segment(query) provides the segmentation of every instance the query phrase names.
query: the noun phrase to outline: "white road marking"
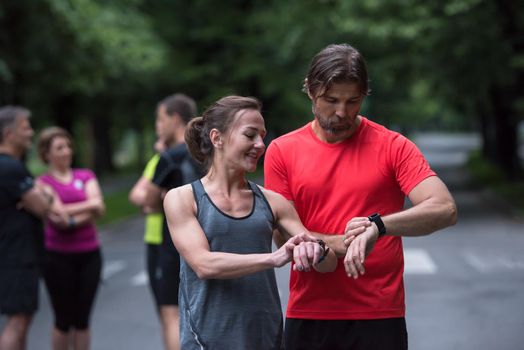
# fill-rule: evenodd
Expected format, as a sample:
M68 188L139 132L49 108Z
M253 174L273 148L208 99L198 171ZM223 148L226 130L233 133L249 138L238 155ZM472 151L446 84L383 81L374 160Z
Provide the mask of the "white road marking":
M427 251L423 249L410 248L404 250L404 257L405 263L404 274L435 274L437 271L437 266L431 258Z
M520 256L508 256L507 253L501 252L474 252L469 250L463 252L463 257L468 264L481 273L485 273L497 271L512 270L524 270L524 258Z
M103 273L102 271L103 280L106 280L110 278L117 273L125 269L127 265L124 261L120 260L113 260L115 261L110 261L104 264Z
M142 271L135 275L131 280L131 284L134 286L142 286L147 284L149 280L147 273L143 270Z
M404 272L406 274L435 274L438 269L435 263L426 250L417 248L410 248L404 250L405 267ZM127 265L124 261L118 260L112 261L105 264L103 271L103 277L105 281L119 272L125 269ZM147 285L149 279L146 271L142 270L134 275L130 280L130 284L135 287ZM279 293L280 297L284 297L282 292L279 288Z
M481 259L480 257L475 254L471 252L466 252L462 254L464 255L463 256L467 263L468 263L479 272L488 272L490 268L490 263Z

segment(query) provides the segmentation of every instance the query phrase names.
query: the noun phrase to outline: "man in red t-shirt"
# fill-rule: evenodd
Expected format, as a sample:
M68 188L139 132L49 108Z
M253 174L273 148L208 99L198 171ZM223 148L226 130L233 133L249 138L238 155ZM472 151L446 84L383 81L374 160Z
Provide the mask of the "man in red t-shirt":
M364 59L358 51L347 44L328 46L314 57L304 84L304 89L311 100L314 120L301 128L276 139L269 145L265 159L265 187L282 194L294 204L304 225L327 243L343 261L334 273L320 274L315 272L298 273L291 269L290 294L287 312L285 335L285 349L407 349L403 279L404 262L401 236L417 236L426 235L455 223L456 219L456 207L453 198L444 184L431 169L421 153L413 143L403 136L367 119L358 114L364 99L369 93L367 71ZM402 209L406 195L414 205L408 209ZM286 239L279 233L275 233L275 241Z

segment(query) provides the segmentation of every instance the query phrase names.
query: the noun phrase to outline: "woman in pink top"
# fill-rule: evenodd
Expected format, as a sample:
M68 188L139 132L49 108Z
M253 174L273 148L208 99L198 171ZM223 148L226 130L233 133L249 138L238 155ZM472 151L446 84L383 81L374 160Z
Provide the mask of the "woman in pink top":
M93 172L87 169L71 169L73 152L71 135L64 129L57 127L51 127L43 130L39 135L38 146L39 157L48 165L48 171L37 180L55 193L54 207L45 223L45 242L46 254L44 266L44 278L55 315L55 322L52 334L52 346L54 350L77 349L88 349L90 340L89 325L89 318L100 279L102 262L95 224L95 219L102 215L105 209L103 198L97 179Z

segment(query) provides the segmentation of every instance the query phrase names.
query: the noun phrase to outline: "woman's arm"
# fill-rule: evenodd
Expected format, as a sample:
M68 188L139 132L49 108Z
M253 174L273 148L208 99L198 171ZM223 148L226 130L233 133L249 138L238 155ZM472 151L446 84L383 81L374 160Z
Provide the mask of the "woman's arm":
M66 204L63 204L64 209L68 215L73 216L80 214L90 214L93 219L95 219L101 216L105 213L105 206L102 193L98 182L95 177L86 182L86 185L85 189L87 200L79 202Z
M300 237L295 237L285 243L280 249L271 253L249 254L237 254L221 252L212 252L204 233L196 217L196 206L190 184L169 191L166 195L164 201L164 210L173 242L180 254L200 279L228 279L241 277L270 268L283 266L292 259L295 246L302 241Z
M40 184L53 194L54 198L52 206L47 218L53 225L62 230L74 229L75 228L92 222L103 213L105 209L100 188L95 178L86 183L86 200L81 202L68 204L63 203L50 185L42 183Z
M296 247L294 254L295 269L300 270L300 265L305 266L305 271L309 271L309 268L312 267L319 272L331 272L335 270L337 266L337 258L334 251L324 242L324 247L321 246L316 239L312 239L308 242L305 242ZM277 224L278 231L284 234L276 237L280 239L284 237L295 237L301 233L305 234L309 237L313 238L302 223L293 205L281 195L270 190L262 189L274 213Z

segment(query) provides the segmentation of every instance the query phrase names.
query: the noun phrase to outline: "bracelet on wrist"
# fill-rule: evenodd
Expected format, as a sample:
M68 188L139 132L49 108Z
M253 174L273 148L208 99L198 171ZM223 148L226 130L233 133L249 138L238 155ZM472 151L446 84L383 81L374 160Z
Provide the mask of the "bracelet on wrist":
M76 221L74 217L75 216L69 216L68 223L68 228L71 229L75 228L76 226Z

